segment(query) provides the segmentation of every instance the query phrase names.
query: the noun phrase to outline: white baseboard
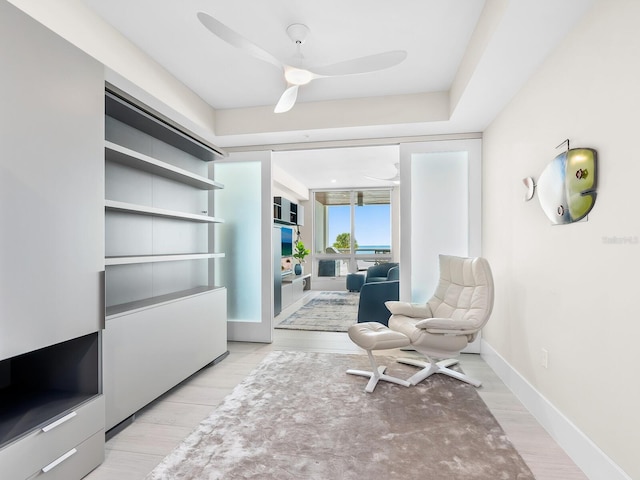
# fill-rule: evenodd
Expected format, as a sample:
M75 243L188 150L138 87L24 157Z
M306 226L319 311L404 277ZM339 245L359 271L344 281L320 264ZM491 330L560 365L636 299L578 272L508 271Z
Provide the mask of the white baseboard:
M537 420L583 472L589 479L598 480L602 479L613 480L632 480L629 476L616 464L592 441L566 417L509 364L483 339L481 343L481 356L497 375Z

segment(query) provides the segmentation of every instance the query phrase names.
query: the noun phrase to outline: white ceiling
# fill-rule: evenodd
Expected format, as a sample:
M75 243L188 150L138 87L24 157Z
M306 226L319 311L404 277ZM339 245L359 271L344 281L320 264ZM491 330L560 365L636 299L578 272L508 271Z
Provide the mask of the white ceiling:
M336 141L456 133L482 132L594 0L403 0L397 3L386 0L324 0L320 1L282 0L257 1L253 0L84 0L87 5L207 102L216 110L215 144L230 149L251 145ZM297 105L288 113L274 114L272 109L286 86L281 70L225 43L202 26L195 15L202 10L282 61L295 64L296 48L286 33L287 25L303 22L311 32L302 49L307 67L320 66L391 50L407 50L407 60L395 67L374 73L316 80L300 89ZM360 160L360 175L392 177L397 158L382 149L378 161L371 150L320 149L301 163L293 151L279 157L293 176L308 174L313 160L323 167L310 176L316 184L329 182L337 173L327 167L334 162L344 170L350 151Z
M298 181L310 189L365 187L390 187L397 185L392 181L384 180L394 178L398 172L396 164L399 160L399 149L397 145L377 146L287 151L273 152L274 163L278 168L294 177Z
M286 33L287 25L302 22L310 28L310 35L301 50L306 60L311 66L320 66L391 50L407 50L408 58L401 65L389 70L366 75L316 80L301 90L299 98L301 102L448 90L464 53L483 6L484 0L403 0L401 4L384 0L333 0L311 1L289 0L213 0L191 1L145 0L87 0L88 4L105 19L197 93L214 108L223 109L275 104L286 86L281 70L229 45L205 29L195 16L198 11L204 11L285 63L296 63L296 47Z

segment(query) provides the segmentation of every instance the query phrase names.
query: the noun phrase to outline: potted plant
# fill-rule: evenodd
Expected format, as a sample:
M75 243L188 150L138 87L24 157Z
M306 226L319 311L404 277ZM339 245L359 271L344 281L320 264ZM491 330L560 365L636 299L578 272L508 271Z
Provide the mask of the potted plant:
M305 257L310 254L310 250L305 248L304 242L297 241L295 245L295 251L293 257L297 259L298 263L294 267L294 271L296 275L302 274L302 268L301 264L305 261Z

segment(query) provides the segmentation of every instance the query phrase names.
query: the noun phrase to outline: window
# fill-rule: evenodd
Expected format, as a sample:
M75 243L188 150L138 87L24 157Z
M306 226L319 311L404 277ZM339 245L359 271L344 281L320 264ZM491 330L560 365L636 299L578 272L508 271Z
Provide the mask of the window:
M318 261L318 276L343 276L352 271L363 270L376 263L380 263L391 259L391 207L390 203L391 189L362 189L360 190L328 191L314 191L314 253Z

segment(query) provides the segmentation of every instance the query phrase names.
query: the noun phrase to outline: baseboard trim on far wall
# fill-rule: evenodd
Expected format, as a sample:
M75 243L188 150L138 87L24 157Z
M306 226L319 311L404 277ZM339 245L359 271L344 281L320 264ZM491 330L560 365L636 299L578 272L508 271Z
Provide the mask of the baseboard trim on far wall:
M589 479L626 480L632 479L579 429L525 379L500 355L483 339L481 343L481 356L497 375L553 438Z

